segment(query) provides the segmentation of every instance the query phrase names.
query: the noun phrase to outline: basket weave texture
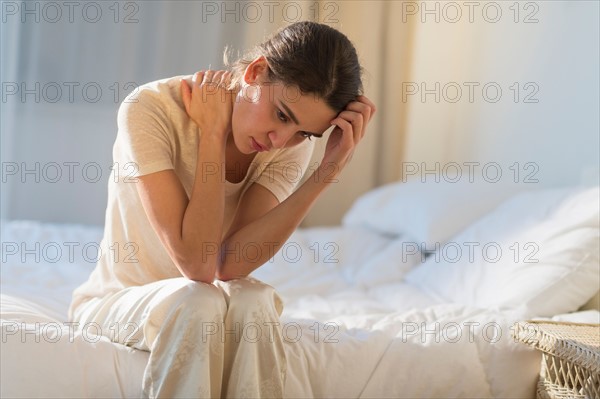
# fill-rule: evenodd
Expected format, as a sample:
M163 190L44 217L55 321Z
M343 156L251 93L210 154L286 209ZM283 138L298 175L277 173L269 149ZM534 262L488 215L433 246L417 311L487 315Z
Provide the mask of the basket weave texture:
M543 352L540 376L537 386L537 398L578 398L600 399L600 324L588 324L542 321L516 322L512 332L514 338L531 346Z

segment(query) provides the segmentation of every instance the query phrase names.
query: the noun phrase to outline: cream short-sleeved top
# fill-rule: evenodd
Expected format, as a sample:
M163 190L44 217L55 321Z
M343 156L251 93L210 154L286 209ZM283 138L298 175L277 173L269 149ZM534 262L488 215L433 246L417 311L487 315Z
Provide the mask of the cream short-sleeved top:
M136 186L136 177L164 170L174 169L189 198L194 184L197 159L198 137L197 127L185 111L180 90L180 79L190 80L192 76L177 76L142 85L129 95L119 107L117 136L113 148L113 172L108 184L108 201L106 213L104 234L100 246L97 264L87 281L75 289L69 311L69 319L80 304L92 298L101 297L128 287L143 285L167 278L182 277L150 223L142 205ZM225 182L225 212L223 235L229 229L243 193L254 183L260 184L272 192L280 202L287 198L297 186L308 167L314 147L314 141L306 140L294 147L257 153L244 179L238 183Z

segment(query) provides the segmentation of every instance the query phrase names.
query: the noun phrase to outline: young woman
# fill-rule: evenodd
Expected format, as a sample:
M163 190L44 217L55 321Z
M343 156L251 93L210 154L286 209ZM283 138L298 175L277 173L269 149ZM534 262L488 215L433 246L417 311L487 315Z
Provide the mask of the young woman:
M147 397L283 397L287 363L279 319L283 304L273 288L247 275L270 259L296 229L320 194L334 181L349 160L375 110L373 103L362 95L361 70L354 47L344 35L329 26L303 21L281 29L226 71L201 71L192 76L166 79L143 85L123 102L118 113L118 132L113 151L116 177L109 182L109 198L99 262L87 282L75 290L69 313L70 319L81 324L94 323L102 334L117 342L150 352L142 390ZM322 162L300 187L298 170L306 171L315 140L333 125Z

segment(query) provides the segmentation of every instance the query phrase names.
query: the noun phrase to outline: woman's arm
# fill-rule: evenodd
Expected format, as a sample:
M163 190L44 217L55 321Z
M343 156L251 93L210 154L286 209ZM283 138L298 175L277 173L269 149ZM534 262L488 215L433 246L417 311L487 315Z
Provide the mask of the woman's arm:
M217 267L220 241L222 236L222 229L224 214L224 193L223 180L220 173L213 169L222 165L225 159L225 142L203 134L199 139L198 157L204 161L198 161L193 189L189 199L179 179L173 170L163 171L140 177L138 183L138 192L150 222L173 261L183 275L190 279L209 283L213 281ZM209 164L212 168L208 174L206 170Z
M320 194L333 182L350 159L355 148L364 135L366 127L375 110L374 104L367 97L361 96L353 102L331 122L337 126L331 133L327 143L325 154L320 166L313 173L299 188L280 204L269 190L255 183L247 190L231 228L222 244L223 259L217 270L217 278L227 280L246 276L269 260L274 254L288 239L304 218ZM330 165L335 165L334 174L330 172ZM255 255L254 248L260 249Z
M189 279L210 283L213 281L218 266L224 216L224 172L226 140L231 116L230 104L222 101L219 93L209 94L203 91L207 83L224 81L230 77L226 74L210 71L205 74L199 73L194 76L194 83L191 91L182 81L183 100L187 111L199 127L198 159L193 188L189 200L180 180L172 169L150 174L139 178L138 191L146 213L155 231L172 259L182 274Z
M228 235L222 244L222 261L216 273L217 278L221 280L227 280L244 277L268 261L282 246L300 224L321 193L329 185L323 177L316 178L325 174L316 170L311 177L302 184L299 188L280 204L274 194L258 183L254 183L246 192L238 210L238 215L232 226L233 232ZM233 230L239 225L244 226L237 230Z

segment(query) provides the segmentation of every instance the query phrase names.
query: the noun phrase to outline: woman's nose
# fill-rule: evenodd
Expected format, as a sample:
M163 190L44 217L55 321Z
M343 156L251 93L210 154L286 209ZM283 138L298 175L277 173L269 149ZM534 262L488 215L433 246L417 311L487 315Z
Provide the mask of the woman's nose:
M271 131L268 135L269 139L271 142L273 147L279 149L284 147L291 137L293 135L288 132L282 131Z

